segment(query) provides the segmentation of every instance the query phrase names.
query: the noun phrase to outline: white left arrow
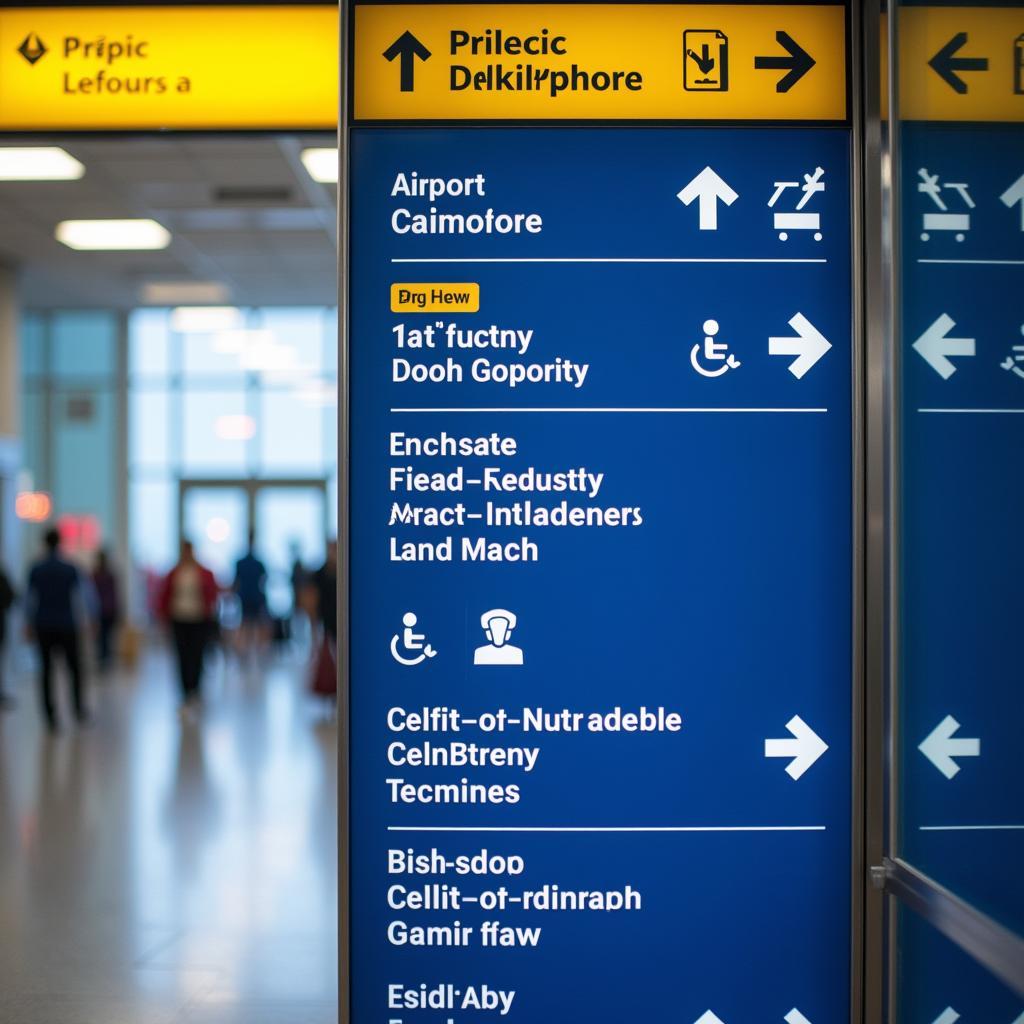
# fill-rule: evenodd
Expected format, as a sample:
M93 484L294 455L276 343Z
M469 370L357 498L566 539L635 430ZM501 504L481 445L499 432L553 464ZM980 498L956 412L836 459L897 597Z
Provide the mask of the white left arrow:
M738 197L738 193L727 184L710 166L707 166L698 174L677 194L677 198L686 206L690 206L695 199L699 199L699 229L703 231L717 230L717 204L720 200L730 207Z
M980 738L952 738L960 727L960 723L949 714L942 721L919 746L921 753L948 779L952 779L962 769L952 758L957 757L980 757Z
M949 379L957 369L949 356L976 356L976 341L972 338L956 338L948 336L948 332L956 326L955 322L948 314L942 313L913 344L914 350L945 380Z
M1000 197L1001 202L1010 209L1016 204L1019 203L1021 207L1021 230L1024 231L1024 173L1020 178L1005 191Z
M807 1017L800 1012L797 1008L793 1008L784 1018L787 1024L811 1024Z
M785 725L794 738L765 739L765 758L792 758L785 770L796 781L828 750L828 746L799 716L795 716Z
M769 337L769 354L781 356L798 356L788 368L797 379L801 379L832 347L831 343L817 330L803 314L799 312L787 322L797 332L796 336L786 337Z
M934 1024L953 1024L960 1019L960 1014L950 1007L947 1007L933 1023Z

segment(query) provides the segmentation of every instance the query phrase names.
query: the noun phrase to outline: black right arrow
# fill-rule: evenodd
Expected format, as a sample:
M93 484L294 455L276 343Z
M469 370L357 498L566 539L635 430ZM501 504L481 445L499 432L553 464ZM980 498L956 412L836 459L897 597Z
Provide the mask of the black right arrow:
M784 31L776 31L776 39L788 53L788 56L755 56L755 69L768 70L785 70L789 72L776 83L776 92L787 93L817 62Z
M955 73L958 71L988 71L989 63L987 58L956 57L955 55L968 41L968 32L959 32L933 56L929 63L932 68L949 86L962 95L968 92L968 84Z
M410 92L414 90L414 68L415 58L425 61L431 57L431 52L407 29L388 49L383 52L383 56L390 62L400 55L400 91L405 92Z

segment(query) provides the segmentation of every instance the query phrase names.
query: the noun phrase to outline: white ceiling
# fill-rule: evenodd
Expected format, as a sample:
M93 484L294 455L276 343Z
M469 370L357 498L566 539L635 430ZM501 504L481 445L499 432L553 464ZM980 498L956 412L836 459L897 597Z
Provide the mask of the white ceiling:
M215 281L227 286L230 302L240 305L333 305L336 301L336 187L312 182L298 156L306 146L332 146L333 135L298 136L72 137L33 140L33 145L60 145L86 166L85 176L77 182L0 183L0 260L20 270L20 297L24 307L138 306L143 285L151 281ZM109 253L72 251L54 240L55 225L63 219L152 217L173 233L170 248L159 252ZM263 198L218 199L217 190L238 188L283 191L288 195Z

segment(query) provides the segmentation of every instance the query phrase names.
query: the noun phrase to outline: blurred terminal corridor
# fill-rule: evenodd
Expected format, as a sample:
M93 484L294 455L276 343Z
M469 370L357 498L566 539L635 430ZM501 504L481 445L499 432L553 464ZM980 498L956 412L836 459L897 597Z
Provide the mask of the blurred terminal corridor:
M40 718L30 656L23 647L11 652L13 708L0 717L0 1020L8 1024L122 1024L331 1024L337 1017L335 726L307 691L308 653L293 649L254 663L220 651L209 656L203 711L193 721L180 716L171 654L154 645L133 670L91 676L91 722L49 735ZM64 723L71 723L66 687L60 685Z

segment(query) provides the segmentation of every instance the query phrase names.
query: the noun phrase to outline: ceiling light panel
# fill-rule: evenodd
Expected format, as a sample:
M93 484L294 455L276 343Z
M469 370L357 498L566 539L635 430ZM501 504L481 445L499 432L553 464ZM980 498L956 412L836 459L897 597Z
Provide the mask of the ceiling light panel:
M10 147L0 149L0 181L72 181L81 179L85 173L85 166L60 147Z
M55 233L57 240L72 249L84 251L127 251L160 250L167 248L171 240L171 234L161 225L152 219L105 219L101 220L73 220L63 221L58 224Z
M302 163L313 180L325 184L336 184L338 180L339 157L337 148L309 148L303 150L300 155Z

